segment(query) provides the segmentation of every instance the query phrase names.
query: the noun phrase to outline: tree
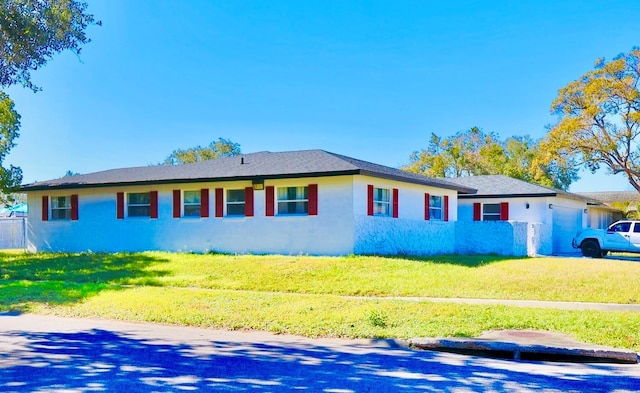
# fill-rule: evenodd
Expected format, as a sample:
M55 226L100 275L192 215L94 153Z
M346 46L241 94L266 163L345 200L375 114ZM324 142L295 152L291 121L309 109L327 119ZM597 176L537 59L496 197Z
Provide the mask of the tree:
M562 157L568 161L572 161L579 167L583 166L594 172L604 165L613 174L624 173L628 181L636 190L640 191L640 150L637 139L640 129L640 93L639 89L640 71L640 49L636 48L627 53L619 55L607 64L602 58L596 61L594 70L588 72L559 90L558 96L551 105L551 111L559 116L559 120L550 130L541 144L543 155L542 160L543 164L555 157Z
M181 149L175 150L164 160L163 165L176 165L199 162L226 157L231 157L241 154L240 145L229 140L220 138L216 141L211 142L208 146L204 147L198 146L184 150Z
M442 138L432 133L427 149L412 153L409 164L402 169L434 177L452 177L501 174L511 177L547 186L563 189L567 189L571 182L577 178L577 171L574 167L559 159L554 160L544 163L539 159L540 153L539 144L528 136L515 136L502 141L496 133L485 133L476 126L468 130L447 138Z
M90 41L85 34L86 27L94 22L93 16L86 13L87 3L75 0L0 0L0 88L6 88L17 83L36 92L42 89L31 82L31 72L45 65L55 54L65 50L70 50L79 56L82 46ZM20 116L15 112L13 102L6 93L0 90L0 195L9 195L22 183L22 173L20 169L11 165L8 169L3 166L4 159L14 145L19 134Z

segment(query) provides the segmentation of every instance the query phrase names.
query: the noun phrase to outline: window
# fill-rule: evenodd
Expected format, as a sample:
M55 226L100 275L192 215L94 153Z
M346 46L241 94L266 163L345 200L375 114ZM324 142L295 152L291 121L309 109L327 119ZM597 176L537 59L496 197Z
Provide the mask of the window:
M390 208L391 204L390 197L390 189L374 188L373 203L374 201L374 210L373 215L380 216L390 216Z
M630 226L631 228L631 223L629 222L621 222L611 226L608 230L608 232L629 232Z
M304 186L305 187L282 187L278 188L277 200L278 212L279 215L296 214L308 214L308 187Z
M150 217L151 207L151 200L149 191L142 193L127 193L127 213L128 217Z
M443 196L430 196L429 201L429 218L432 220L444 220L443 213Z
M200 217L201 205L201 190L195 191L184 191L183 201L183 216L188 217Z
M245 216L245 189L240 189L238 190L227 190L227 197L226 201L227 209L227 216Z
M482 204L482 221L497 221L501 220L501 206L498 202L498 204Z
M51 197L51 220L67 220L71 219L71 198L68 196L60 196L56 197Z

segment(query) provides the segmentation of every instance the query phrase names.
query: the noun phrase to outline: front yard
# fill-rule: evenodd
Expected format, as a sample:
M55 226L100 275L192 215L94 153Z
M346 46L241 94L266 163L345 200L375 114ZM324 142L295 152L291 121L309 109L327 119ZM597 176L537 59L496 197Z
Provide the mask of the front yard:
M640 262L575 258L528 258L518 259L489 256L443 256L419 259L350 256L346 257L265 256L205 255L149 252L133 254L46 254L0 253L0 309L74 316L111 318L232 329L254 329L311 336L369 337L473 336L490 329L541 329L563 332L587 342L640 350L640 313L622 312L571 311L386 300L375 297L396 296L457 297L631 303L640 302L640 287L636 284L640 273ZM370 296L374 299L345 298L344 295Z

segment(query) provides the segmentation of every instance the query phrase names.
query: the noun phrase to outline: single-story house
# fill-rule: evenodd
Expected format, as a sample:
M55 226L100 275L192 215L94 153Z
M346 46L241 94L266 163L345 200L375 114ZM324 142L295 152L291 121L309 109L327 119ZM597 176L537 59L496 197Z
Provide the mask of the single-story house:
M636 191L601 191L599 192L580 192L578 194L586 198L590 198L598 201L608 206L619 209L624 213L625 217L630 218L636 218L640 217L640 192Z
M261 152L178 166L152 166L116 169L32 183L21 187L27 195L29 211L27 246L30 251L132 251L153 250L243 253L320 254L329 255L362 254L438 254L455 252L455 222L458 218L458 196L476 192L473 188L440 179L431 178L321 150Z
M621 212L598 201L581 195L539 185L501 175L486 175L450 179L455 183L461 186L477 189L476 193L458 195L458 222L495 221L509 221L535 223L540 226L539 232L550 235L543 235L538 239L541 243L534 246L540 254L560 254L577 252L572 246L572 238L583 228L604 228L620 217Z

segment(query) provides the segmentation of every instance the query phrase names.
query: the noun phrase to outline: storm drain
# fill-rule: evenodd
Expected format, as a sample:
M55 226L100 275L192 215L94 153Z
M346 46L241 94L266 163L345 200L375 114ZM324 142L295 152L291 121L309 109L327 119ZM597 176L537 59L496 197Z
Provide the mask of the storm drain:
M483 338L440 338L414 339L409 342L410 346L418 349L444 352L500 359L531 361L544 361L590 363L614 363L633 364L638 363L638 353L627 350L622 350L600 346L566 342L561 344L555 343L548 344L530 343L536 337L531 334L527 336L525 332L520 332L520 337L514 337L521 342L505 341Z

